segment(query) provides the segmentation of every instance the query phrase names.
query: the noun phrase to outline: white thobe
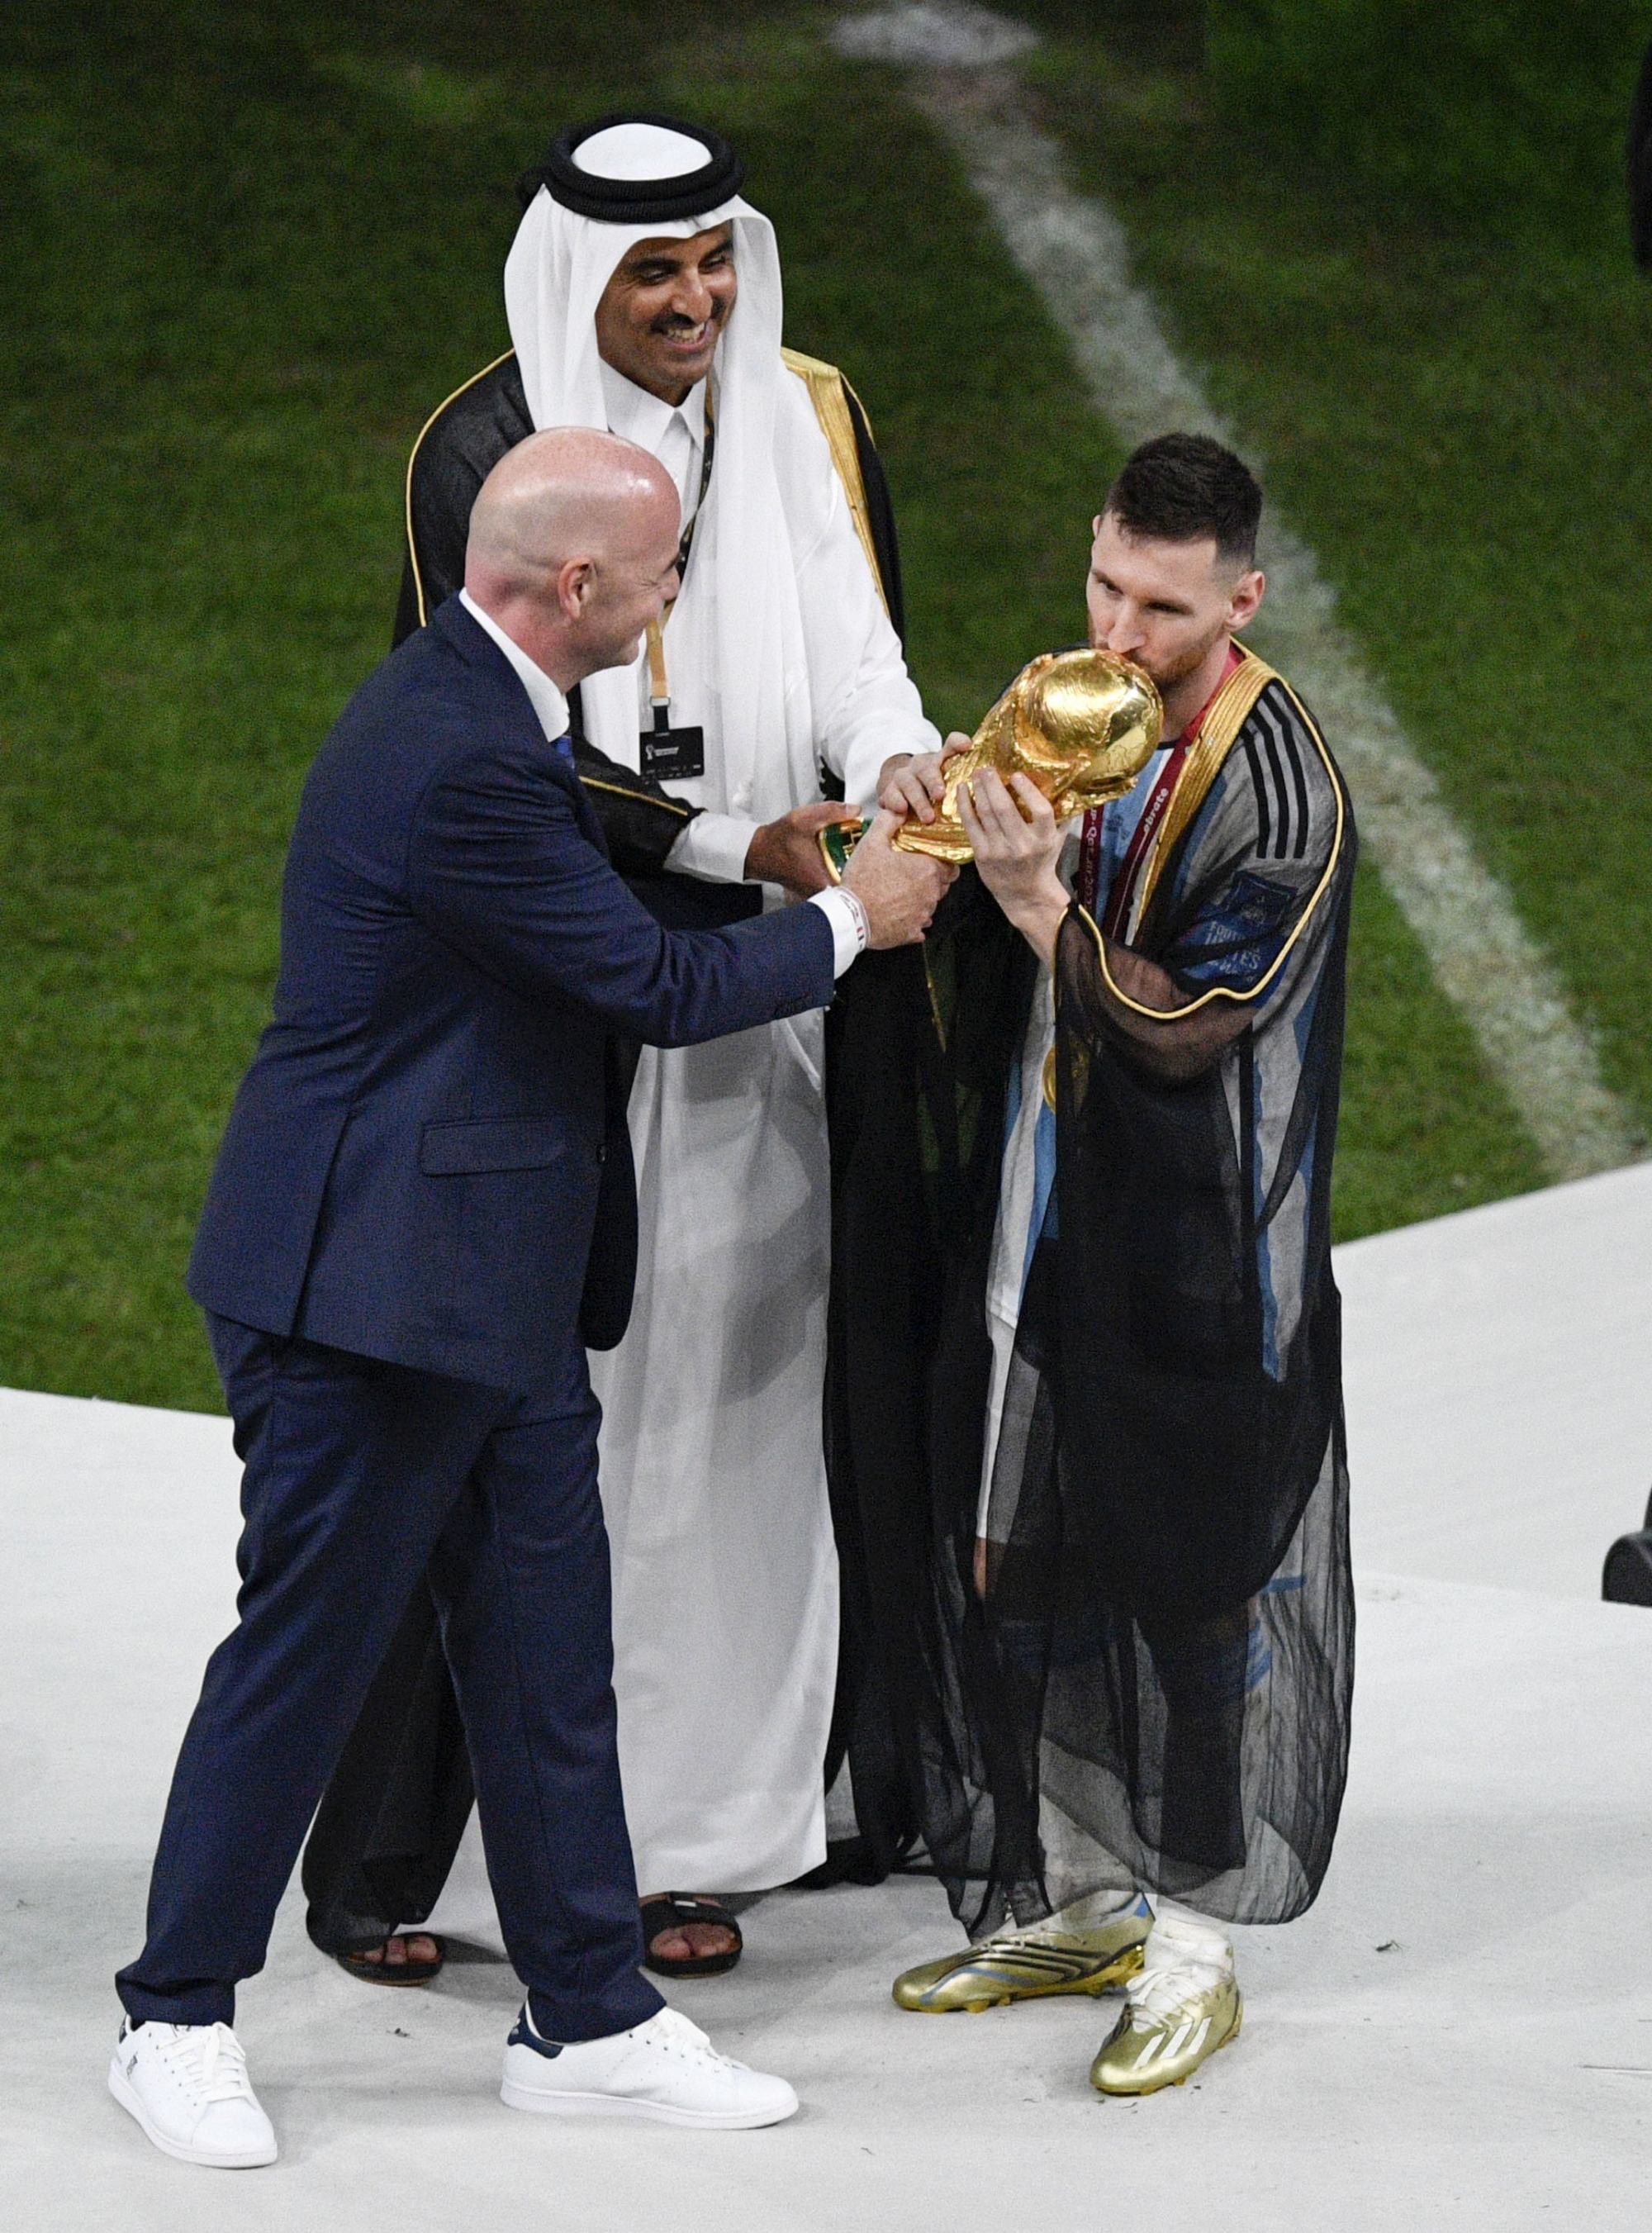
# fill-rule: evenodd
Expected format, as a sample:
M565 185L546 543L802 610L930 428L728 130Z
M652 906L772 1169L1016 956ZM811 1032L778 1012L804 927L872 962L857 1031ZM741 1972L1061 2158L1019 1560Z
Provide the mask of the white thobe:
M615 1672L621 1775L641 1889L742 1891L789 1882L824 1859L823 1763L837 1666L837 1573L821 1445L830 1188L823 1093L823 1018L817 1012L689 1049L643 1050L628 1106L640 1198L640 1254L635 1308L623 1343L590 1362L602 1404L601 1488L613 1553ZM889 754L938 749L881 602L805 387L790 374L781 380L775 443L784 500L821 529L793 549L803 636L787 655L789 734L743 770L725 771L711 651L716 638L693 557L664 636L673 724L705 729L706 772L667 787L703 811L672 851L674 869L739 882L756 828L819 796L818 759L840 776L849 800L868 801ZM673 409L603 367L609 426L661 459L690 505L699 495L705 426L702 392ZM498 1943L474 1818L447 1885L424 1928ZM649 726L647 663L638 660L638 729Z

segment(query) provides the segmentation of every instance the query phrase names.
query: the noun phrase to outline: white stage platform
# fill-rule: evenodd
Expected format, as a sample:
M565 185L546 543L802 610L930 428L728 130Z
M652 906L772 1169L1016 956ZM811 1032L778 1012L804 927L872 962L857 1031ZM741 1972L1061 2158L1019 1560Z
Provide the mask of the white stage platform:
M1082 2233L1115 2225L1238 2232L1643 2228L1652 2123L1651 1612L1593 1603L1609 1539L1638 1524L1652 1463L1652 1169L1644 1167L1361 1243L1342 1253L1362 1621L1353 1776L1337 1859L1317 1908L1288 1930L1240 1934L1246 2030L1189 2088L1128 2106L1096 2100L1084 2072L1113 2003L1058 2002L944 2021L902 2015L887 1999L892 1975L954 1937L933 1882L769 1898L750 1911L742 1969L673 1995L728 2048L791 2076L806 2105L793 2124L766 2133L702 2136L522 2118L497 2103L498 2061L517 1993L502 1963L457 1961L431 1992L370 1990L313 1956L289 1898L265 1975L244 1989L239 2023L285 2151L274 2171L216 2177L157 2157L102 2088L116 2012L109 1976L139 1942L146 1871L172 1756L207 1652L231 1616L236 1468L221 1420L0 1391L0 1533L12 1620L0 1747L0 2223L35 2229L441 2229L541 2221L563 2233Z

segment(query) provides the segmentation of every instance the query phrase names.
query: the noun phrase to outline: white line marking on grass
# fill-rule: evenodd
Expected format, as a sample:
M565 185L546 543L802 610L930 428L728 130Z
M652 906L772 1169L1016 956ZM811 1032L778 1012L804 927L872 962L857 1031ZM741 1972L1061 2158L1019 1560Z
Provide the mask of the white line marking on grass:
M1334 597L1309 546L1271 512L1261 553L1269 579L1263 646L1315 709L1350 779L1363 842L1428 957L1441 987L1462 1013L1556 1180L1578 1177L1636 1159L1643 1145L1626 1110L1602 1079L1593 1040L1571 1015L1558 972L1519 920L1508 893L1480 861L1334 612ZM1006 63L1038 42L1031 29L971 4L900 6L842 19L832 35L839 52L907 67L914 102L948 139L1021 268L1072 345L1098 411L1129 445L1175 428L1207 432L1242 447L1173 349L1151 298L1134 283L1123 228L1102 203L1072 188L1057 145L1038 125Z

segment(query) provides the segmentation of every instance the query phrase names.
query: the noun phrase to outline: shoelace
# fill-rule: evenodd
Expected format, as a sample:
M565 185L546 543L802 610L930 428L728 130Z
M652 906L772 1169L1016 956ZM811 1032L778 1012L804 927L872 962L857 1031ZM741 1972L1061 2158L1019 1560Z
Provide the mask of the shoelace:
M1102 1950L1097 1938L1105 1924L1083 1928L1057 1928L1051 1923L1022 1930L1005 1930L976 1943L969 1951L972 1956L1004 1955L1011 1956L1030 1947L1050 1949L1076 1954L1098 1954ZM1107 1924L1118 1918L1108 1917Z
M182 2067L183 2074L205 2103L253 2099L244 2050L228 2025L219 2022L209 2028L180 2028L165 2052Z
M971 1957L1004 1956L1011 1956L1029 1947L1050 1946L1070 1943L1070 1936L1048 1930L998 1933L973 1945L969 1950Z
M742 2067L714 2047L706 2034L678 2010L667 2007L650 2020L648 2029L653 2041L688 2058L729 2068Z
M1164 2021L1193 2015L1204 1996L1226 1982L1226 1973L1219 1965L1205 1963L1185 1962L1145 1969L1126 1989L1131 2016L1144 2016Z

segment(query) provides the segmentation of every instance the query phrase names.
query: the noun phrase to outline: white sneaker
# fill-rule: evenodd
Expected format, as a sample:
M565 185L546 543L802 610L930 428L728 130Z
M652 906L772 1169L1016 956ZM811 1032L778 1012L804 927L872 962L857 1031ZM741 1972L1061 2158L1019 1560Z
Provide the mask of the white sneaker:
M136 2028L124 2022L109 2068L108 2089L158 2149L179 2160L206 2166L237 2168L262 2166L277 2160L275 2131L251 2088L243 2048L227 2024L177 2025L151 2021Z
M745 2129L777 2123L793 2115L800 2106L793 2089L783 2079L757 2072L717 2052L702 2032L680 2012L667 2007L637 2028L589 2041L556 2045L537 2034L525 2004L507 2045L501 2097L506 2106L530 2111L573 2115L641 2117L673 2125L720 2129Z

